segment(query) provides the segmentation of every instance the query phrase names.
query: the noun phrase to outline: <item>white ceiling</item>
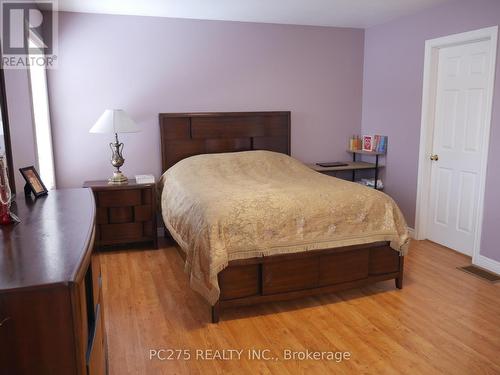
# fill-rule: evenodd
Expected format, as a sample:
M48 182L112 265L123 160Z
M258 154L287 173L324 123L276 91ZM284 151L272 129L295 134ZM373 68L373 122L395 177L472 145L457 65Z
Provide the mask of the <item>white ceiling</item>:
M416 12L429 7L453 0L59 0L59 10L77 12L115 14L152 16L197 19L220 20L307 25L349 27L364 28L383 23L395 18Z

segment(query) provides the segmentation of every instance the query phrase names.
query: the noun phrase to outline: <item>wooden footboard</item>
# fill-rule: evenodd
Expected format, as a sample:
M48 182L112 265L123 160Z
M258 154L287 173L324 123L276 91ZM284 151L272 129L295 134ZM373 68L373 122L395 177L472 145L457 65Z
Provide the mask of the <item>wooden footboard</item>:
M218 276L221 293L219 301L212 307L212 323L218 323L221 312L227 308L242 306L274 301L284 300L349 289L384 280L395 279L396 287L401 289L403 284L403 264L404 258L396 251L389 247L389 242L379 242L369 244L322 250L233 261Z

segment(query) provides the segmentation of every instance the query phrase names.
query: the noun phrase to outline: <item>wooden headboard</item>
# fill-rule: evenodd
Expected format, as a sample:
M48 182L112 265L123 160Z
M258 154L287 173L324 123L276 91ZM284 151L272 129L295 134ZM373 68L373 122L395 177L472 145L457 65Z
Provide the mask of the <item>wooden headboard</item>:
M281 112L225 112L203 113L159 113L162 160L162 168L163 172L182 159L199 154L257 150L266 150L284 153L290 155L290 111Z

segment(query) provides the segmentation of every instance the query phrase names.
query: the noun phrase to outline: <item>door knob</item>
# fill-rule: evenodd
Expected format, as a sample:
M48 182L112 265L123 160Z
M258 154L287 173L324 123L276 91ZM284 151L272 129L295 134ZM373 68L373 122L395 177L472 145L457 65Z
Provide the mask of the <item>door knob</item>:
M431 154L430 159L430 160L434 161L438 161L439 159L438 155L436 154Z

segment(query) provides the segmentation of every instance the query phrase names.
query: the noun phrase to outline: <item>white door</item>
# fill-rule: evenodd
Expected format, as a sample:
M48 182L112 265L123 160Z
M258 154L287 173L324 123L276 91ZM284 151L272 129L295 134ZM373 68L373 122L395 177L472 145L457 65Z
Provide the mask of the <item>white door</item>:
M427 236L430 240L472 256L474 244L476 225L478 218L479 188L481 174L482 152L486 129L486 111L490 56L490 40L471 43L439 49L438 61L432 160L431 172L429 217L427 221Z

